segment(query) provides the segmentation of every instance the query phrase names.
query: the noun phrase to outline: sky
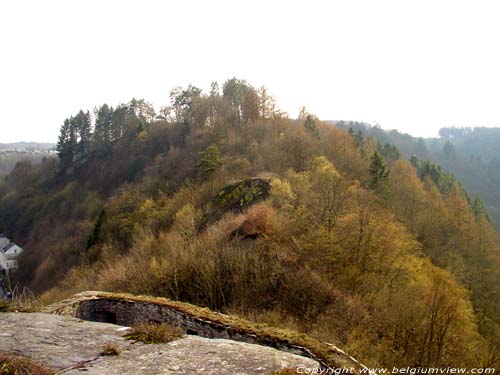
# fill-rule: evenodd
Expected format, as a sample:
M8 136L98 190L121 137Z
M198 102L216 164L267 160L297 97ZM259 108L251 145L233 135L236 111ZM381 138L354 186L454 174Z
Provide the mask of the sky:
M146 99L158 107L168 104L170 90L175 86L186 86L191 83L207 91L212 81L222 82L233 77L245 79L256 87L266 86L281 108L294 118L302 105L323 120L359 120L419 136L435 136L441 126L500 126L500 3L496 1L443 1L369 0L282 1L276 0L232 1L88 0L17 0L0 2L0 143L19 141L56 141L60 126L65 119L80 109L91 109L104 103L112 105L127 102L133 97Z

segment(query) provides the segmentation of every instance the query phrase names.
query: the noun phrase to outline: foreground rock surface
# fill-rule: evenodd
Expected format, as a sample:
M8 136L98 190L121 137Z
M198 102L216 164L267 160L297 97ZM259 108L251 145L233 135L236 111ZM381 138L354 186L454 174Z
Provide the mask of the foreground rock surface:
M167 344L149 345L127 341L122 336L124 328L113 324L84 321L71 317L37 313L1 313L0 318L0 351L12 352L30 356L36 360L44 362L57 370L68 369L64 374L112 375L139 374L149 375L186 374L216 374L249 375L266 374L279 368L304 366L311 368L318 368L318 363L310 359L279 351L273 348L221 339L210 339L193 336L188 336ZM123 350L119 356L109 357L99 355L101 347L106 343L115 343Z

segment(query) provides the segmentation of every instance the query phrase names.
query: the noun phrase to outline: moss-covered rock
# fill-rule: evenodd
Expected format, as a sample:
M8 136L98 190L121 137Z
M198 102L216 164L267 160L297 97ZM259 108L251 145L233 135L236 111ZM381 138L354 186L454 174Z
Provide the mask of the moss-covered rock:
M253 178L244 180L232 184L224 186L219 192L215 200L217 206L225 210L241 210L252 205L261 200L266 199L269 195L271 187L269 182L260 178Z

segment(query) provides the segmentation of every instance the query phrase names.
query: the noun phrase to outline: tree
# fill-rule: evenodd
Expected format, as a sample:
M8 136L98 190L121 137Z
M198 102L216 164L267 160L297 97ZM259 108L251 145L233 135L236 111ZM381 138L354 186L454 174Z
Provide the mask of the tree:
M212 145L207 147L204 151L200 152L200 159L197 165L201 175L203 179L210 178L210 192L213 186L212 187L213 182L211 177L220 165L222 165L219 149L216 145Z
M97 150L102 151L106 150L110 147L112 139L112 128L113 108L108 106L109 105L105 104L100 107L94 110L96 120L95 121L95 127L94 131L93 138L94 143Z
M452 161L456 160L456 156L457 157L455 149L453 145L450 141L447 141L443 147L442 153L443 153L445 160Z
M69 119L66 119L60 129L60 134L58 140L56 148L57 154L63 166L68 166L72 162L73 158L73 151L70 143L71 135L71 124Z
M311 115L312 114L307 114L305 120L304 126L307 131L312 135L315 137L319 137L317 126L317 122L315 116Z
M244 94L242 106L242 112L244 123L247 124L251 123L256 120L259 116L259 110L257 93L252 88Z
M83 110L80 110L76 117L73 118L74 126L77 135L77 139L76 154L77 159L81 159L87 156L90 146L92 138L92 126L90 114L89 112L83 112Z
M175 115L175 119L178 124L187 123L189 114L191 110L192 111L195 101L200 98L202 90L195 86L189 85L185 90L181 87L176 87L170 91L170 95L171 105L174 111Z
M389 189L389 172L383 159L376 150L372 155L369 169L370 177L370 182L369 187L374 190L383 193L387 193Z
M228 79L224 84L223 89L223 97L227 99L233 108L238 124L240 124L243 118L244 100L248 93L252 91L255 92L252 86L249 85L245 80L241 80L236 78ZM251 107L253 111L253 105L258 106L257 105L256 99L255 102Z
M273 97L268 94L265 86L263 86L257 91L258 98L259 116L263 118L272 118L274 114L275 110L275 103Z
M420 137L415 144L415 155L421 159L426 159L429 157L429 153L426 145L424 139Z

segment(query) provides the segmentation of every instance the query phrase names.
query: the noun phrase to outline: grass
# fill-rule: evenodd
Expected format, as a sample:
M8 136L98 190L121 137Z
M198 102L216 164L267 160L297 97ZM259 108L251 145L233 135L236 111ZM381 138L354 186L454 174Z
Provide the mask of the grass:
M38 296L37 296L29 289L25 287L21 288L16 287L13 291L13 301L12 299L13 310L20 312L37 312L41 310L42 305L41 301Z
M120 347L115 343L105 343L101 348L100 356L116 356L120 355L121 351Z
M162 324L138 324L132 327L129 332L124 335L125 338L132 340L141 341L147 344L167 343L183 337L183 332L177 327L173 326L169 324L164 323Z
M0 299L0 312L23 312L27 313L32 312L37 312L41 310L42 304L40 299L32 292L26 288L21 289L15 288L13 293L14 297L11 301Z
M54 375L54 372L43 364L38 363L32 360L31 358L13 354L0 353L0 375Z

